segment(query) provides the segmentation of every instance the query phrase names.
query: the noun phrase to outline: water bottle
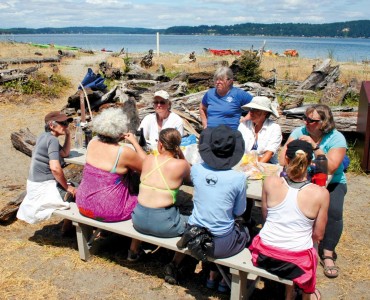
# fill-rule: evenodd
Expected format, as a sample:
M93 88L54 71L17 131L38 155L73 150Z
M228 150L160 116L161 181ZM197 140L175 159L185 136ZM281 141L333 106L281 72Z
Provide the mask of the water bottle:
M91 129L87 128L84 130L85 136L85 147L87 148L88 145L92 138L92 133Z
M75 133L74 148L77 149L81 149L83 146L83 134L80 122L78 119L76 122L76 129Z
M327 159L325 155L318 155L313 162L314 162L314 167L313 171L312 182L318 185L322 186L326 186L326 182L328 177L328 163Z
M147 143L144 136L143 129L144 128L140 128L139 142L138 142L140 146L144 149L146 148L147 144Z

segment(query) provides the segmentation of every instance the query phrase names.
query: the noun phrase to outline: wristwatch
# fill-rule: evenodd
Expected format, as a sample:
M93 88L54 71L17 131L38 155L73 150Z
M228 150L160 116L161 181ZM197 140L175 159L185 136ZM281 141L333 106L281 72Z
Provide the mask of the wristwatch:
M320 149L319 144L316 144L316 147L313 148L313 151L315 151L319 149Z

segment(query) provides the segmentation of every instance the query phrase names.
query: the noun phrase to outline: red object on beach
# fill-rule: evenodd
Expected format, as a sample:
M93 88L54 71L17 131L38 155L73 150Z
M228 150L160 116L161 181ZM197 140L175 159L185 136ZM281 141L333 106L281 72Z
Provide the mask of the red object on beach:
M291 57L298 57L299 55L298 51L294 49L288 49L284 51L284 55Z
M233 50L229 49L221 50L208 48L206 49L205 47L205 50L213 54L214 55L218 56L233 55L237 55L237 56L241 55L241 52L238 50Z

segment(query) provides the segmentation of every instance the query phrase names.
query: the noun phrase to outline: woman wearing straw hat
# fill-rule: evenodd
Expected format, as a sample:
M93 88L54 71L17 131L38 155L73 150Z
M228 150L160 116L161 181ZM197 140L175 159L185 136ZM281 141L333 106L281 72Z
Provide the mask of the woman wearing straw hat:
M238 129L241 133L244 139L246 152L256 151L258 155L258 161L261 162L277 164L278 162L278 152L282 139L281 127L268 117L272 114L278 119L279 115L274 105L269 98L261 96L257 96L253 98L251 102L243 106L242 109L249 111L249 115L248 119L240 123Z

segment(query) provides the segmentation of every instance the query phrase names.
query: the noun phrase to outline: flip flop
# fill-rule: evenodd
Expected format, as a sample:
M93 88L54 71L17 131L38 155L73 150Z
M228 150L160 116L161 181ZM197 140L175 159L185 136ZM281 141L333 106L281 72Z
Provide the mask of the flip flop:
M339 267L335 266L326 266L324 261L325 259L329 259L335 262L335 260L333 257L329 256L321 256L320 263L324 268L324 275L329 278L334 278L338 277L339 273ZM334 273L332 272L333 270L334 272Z
M321 295L320 291L316 288L314 293L313 294L316 298L316 300L321 300Z

